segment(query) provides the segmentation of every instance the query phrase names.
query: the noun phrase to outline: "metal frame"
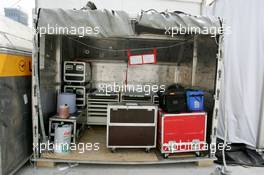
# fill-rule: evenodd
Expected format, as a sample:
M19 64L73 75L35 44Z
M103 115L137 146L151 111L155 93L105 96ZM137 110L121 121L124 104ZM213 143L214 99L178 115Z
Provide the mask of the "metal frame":
M197 39L198 39L196 35L195 34L193 41L193 56L192 71L192 79L191 77L192 81L192 86L195 86L196 78L196 71L197 67L198 55L197 50L198 46Z
M40 140L39 135L39 119L38 104L37 89L39 88L38 77L39 79L37 72L38 72L39 60L39 38L39 34L35 34L33 40L32 62L32 115L33 141L33 158L35 159L40 157L39 149L38 148ZM33 19L35 25L37 19Z
M114 105L112 104L108 105L107 110L107 129L106 140L107 148L113 149L120 148L145 148L147 149L156 148L157 136L157 119L158 111L157 106L153 105L153 106L146 105L145 106L143 102L141 107L141 105L126 106L121 104ZM129 126L133 127L142 126L151 127L155 127L155 133L154 144L151 146L143 146L145 145L139 146L121 146L117 145L113 146L109 146L109 126ZM154 115L154 123L111 123L110 120L110 110L112 109L116 110L119 109L138 109L155 110Z
M72 123L73 127L73 134L71 134L72 139L73 137L73 142L76 143L76 140L78 136L77 135L77 118L69 118L67 119L59 118L55 116L53 118L52 116L49 120L49 140L51 137L55 137L55 133L53 133L51 132L52 128L52 123L55 122L63 122Z
M39 33L35 33L33 40L32 64L32 118L33 138L33 149L34 147L33 156L33 161L41 161L64 162L74 162L83 163L106 164L139 164L138 162L112 162L84 161L62 160L48 159L44 159L40 158L39 150L34 146L38 145L40 141L39 126L39 106L39 101L38 97L39 89L39 77L38 73L39 69L39 53L41 48L39 44L40 42L40 37ZM223 37L224 36L220 35L218 51L217 58L217 67L215 83L216 87L215 88L215 99L213 116L212 125L212 129L211 140L210 144L216 144L216 132L219 115L219 96L221 91L220 87L220 83L222 78L222 74L223 50ZM215 153L211 153L208 158L189 158L170 160L161 161L153 162L140 162L140 164L158 164L166 163L189 162L193 162L201 160L215 160ZM38 12L37 7L33 16L33 21L35 27L38 21L37 16Z
M221 89L221 85L223 70L223 59L224 53L223 42L224 44L223 38L224 40L223 35L220 35L218 44L219 44L218 48L217 59L216 80L215 78L215 92L214 97L215 101L214 102L214 106L212 122L211 140L210 144L212 144L212 147L209 147L215 150L211 151L210 152L210 156L211 158L215 158L215 153L216 149L215 144L216 146L216 139L217 139L216 135L218 122L219 116L220 98Z
M33 63L32 70L32 113L33 135L33 143L34 145L38 145L39 141L39 129L38 114L39 116L38 109L38 99L36 94L37 92L37 87L39 86L38 81L38 79L36 75L36 71L38 71L38 63L39 63L38 59L39 49L38 44L39 42L38 35L34 35L34 48L32 54L32 65ZM215 99L213 116L212 125L212 129L211 140L210 144L215 144L216 142L216 131L219 115L218 117L219 111L219 96L221 91L220 86L220 84L222 77L223 51L223 37L221 34L219 41L219 45L217 57L217 67L215 83L216 87L215 88ZM62 160L48 159L44 159L40 158L39 150L35 148L33 154L33 161L39 161L66 162L73 162L84 163L107 164L111 163L116 164L138 164L138 162L115 162L115 163L107 161L108 162L88 161L80 161ZM189 162L193 162L201 160L215 160L215 154L214 152L210 152L209 158L191 158L177 159L170 161L147 162L140 162L140 164L157 164L168 163Z
M60 35L56 40L56 59L59 64L57 64L57 69L58 71L56 77L56 82L58 83L62 83L62 77L61 79L62 75L61 77L62 71L61 71L62 55L61 51L62 43L62 38ZM61 90L61 86L57 86L57 92L60 92Z
M205 115L205 128L204 141L198 142L200 144L206 144L207 127L207 113L205 112L197 112L195 113L188 113L172 114L166 114L162 117L161 134L161 139L160 150L162 154L177 153L186 152L190 152L205 151L204 149L192 150L183 150L177 151L177 150L170 152L172 151L165 151L162 149L164 145L163 146L164 142L164 119L167 117L184 116L187 114L190 115ZM191 144L194 142L182 142L182 144Z
M169 159L165 159L154 161L132 161L128 162L122 161L102 161L84 160L78 160L60 159L54 159L42 158L34 159L36 158L30 159L35 162L38 161L48 162L61 163L76 163L87 164L106 165L146 165L151 165L166 164L185 163L195 162L212 160L216 160L216 158L202 157L195 157L191 158L185 157L187 158Z

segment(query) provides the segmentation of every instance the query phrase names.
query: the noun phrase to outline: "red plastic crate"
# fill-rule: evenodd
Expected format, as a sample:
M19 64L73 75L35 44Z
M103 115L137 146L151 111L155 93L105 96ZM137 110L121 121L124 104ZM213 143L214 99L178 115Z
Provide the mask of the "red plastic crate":
M162 154L166 154L184 152L197 152L207 150L206 145L206 132L207 114L206 112L188 113L172 114L168 114L160 110L159 114L158 143L159 141L160 150Z

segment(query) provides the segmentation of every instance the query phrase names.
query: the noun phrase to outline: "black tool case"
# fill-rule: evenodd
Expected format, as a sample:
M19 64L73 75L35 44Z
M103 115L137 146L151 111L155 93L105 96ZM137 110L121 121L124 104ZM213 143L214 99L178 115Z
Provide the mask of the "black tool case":
M164 93L160 93L159 96L159 104L160 106L163 110L164 111L168 113L182 113L187 112L186 93L185 89L180 85L176 84L172 84L174 85L169 86Z

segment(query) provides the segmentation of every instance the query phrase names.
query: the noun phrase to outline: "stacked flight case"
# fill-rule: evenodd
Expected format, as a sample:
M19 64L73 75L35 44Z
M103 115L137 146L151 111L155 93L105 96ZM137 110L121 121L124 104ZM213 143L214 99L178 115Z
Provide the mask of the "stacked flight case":
M90 67L87 63L83 62L71 61L65 61L64 64L63 74L64 76L64 82L66 82L72 84L76 83L78 84L82 83L84 84L90 81L91 77L91 71Z
M77 109L84 109L86 105L86 87L84 86L69 85L65 85L64 88L64 92L72 93L76 94L76 103Z
M76 104L78 112L79 112L85 109L86 105L86 100L87 84L90 82L91 78L91 71L90 67L87 63L83 62L75 61L64 61L63 73L64 87L62 91L76 94Z

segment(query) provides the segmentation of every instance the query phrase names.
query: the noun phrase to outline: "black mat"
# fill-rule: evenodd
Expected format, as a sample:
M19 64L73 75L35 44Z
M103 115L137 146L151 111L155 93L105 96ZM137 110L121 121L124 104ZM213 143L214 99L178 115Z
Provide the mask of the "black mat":
M231 150L226 150L225 153L226 163L229 165L240 165L249 166L260 167L264 167L264 160L260 154L254 150L247 148L248 147L244 144L232 144L231 146ZM218 160L214 161L219 164L223 164L222 150L218 150L216 153L216 158L217 156ZM219 140L218 143L223 141Z

